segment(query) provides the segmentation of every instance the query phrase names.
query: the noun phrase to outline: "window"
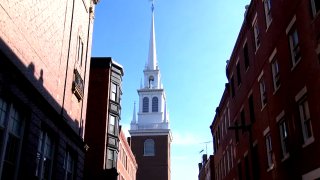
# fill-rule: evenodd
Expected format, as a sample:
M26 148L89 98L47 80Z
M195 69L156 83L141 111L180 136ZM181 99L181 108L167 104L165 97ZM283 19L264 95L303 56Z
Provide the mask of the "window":
M230 82L231 86L231 90L230 88L231 94L231 96L234 97L235 95L234 81L234 79L232 76Z
M154 156L155 154L155 147L154 147L155 145L154 140L150 139L146 139L148 140L145 140L144 145L144 156Z
M259 85L260 89L260 94L261 104L262 108L265 106L267 102L266 89L265 83L263 79L260 79Z
M117 93L118 95L117 90L117 85L113 83L111 83L111 98L110 99L114 101L117 101Z
M53 158L53 153L54 147L52 138L49 136L47 132L43 131L42 130L39 137L38 146L37 157L36 162L37 166L35 174L39 179L47 179L45 180L51 179L52 166Z
M78 42L77 57L77 63L79 63L80 67L82 66L83 52L83 45L84 45L81 38L79 36L78 38Z
M272 0L264 0L264 7L266 22L268 28L272 20L271 11L271 6Z
M153 97L152 100L152 112L158 112L158 98L157 97Z
M306 97L303 97L301 101L300 99L299 106L300 117L302 126L302 128L303 138L305 143L307 143L307 141L313 137L313 134L311 121L309 109L308 102Z
M65 155L64 164L63 169L64 167L65 172L65 176L64 180L72 180L74 179L75 171L75 158L74 153L73 155L70 151L66 151Z
M116 133L116 125L117 127L116 117L112 115L110 115L109 118L109 127L108 131L109 129L108 133L111 134L115 135Z
M0 172L2 172L1 179L13 179L17 173L17 167L19 163L20 152L24 127L24 119L22 115L15 106L4 100L4 99L0 98L0 143Z
M244 59L245 69L247 70L249 67L250 61L249 63L250 59L249 61L249 54L248 45L246 42L243 49L244 53Z
M255 120L254 109L254 107L253 97L252 93L249 97L248 102L249 106L250 120L252 124Z
M318 0L311 0L312 11L314 16L314 17L319 13L320 9L320 1Z
M272 159L273 153L272 147L271 136L269 132L268 134L266 134L265 138L266 142L266 146L267 158L268 167L271 169L273 165L273 157Z
M116 150L112 149L107 148L109 149L107 149L106 165L106 169L110 169L116 167L117 155L117 154Z
M241 83L241 73L240 68L240 64L239 62L236 66L237 74L237 79L238 87Z
M148 97L144 97L143 100L143 112L149 112L149 98Z
M284 159L288 154L288 134L287 123L283 117L279 122L280 137L281 143L282 155Z
M260 45L260 33L257 19L256 18L255 16L255 20L253 24L254 36L256 51L257 51Z
M273 82L274 89L275 91L279 88L280 84L279 66L277 59L273 59L271 63L272 72Z
M298 33L296 28L292 28L294 29L290 30L289 35L289 42L291 53L293 67L298 63L301 58L300 48L299 43Z

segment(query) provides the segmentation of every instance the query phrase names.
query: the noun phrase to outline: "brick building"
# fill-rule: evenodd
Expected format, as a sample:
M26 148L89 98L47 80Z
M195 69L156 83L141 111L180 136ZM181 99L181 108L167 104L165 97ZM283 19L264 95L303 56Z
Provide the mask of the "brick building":
M118 174L117 171L117 159L119 152L119 127L121 107L120 103L122 92L121 87L123 72L123 67L108 57L93 57L91 60L89 86L87 116L87 120L85 132L85 141L89 147L86 153L85 162L85 179L112 179L116 180Z
M119 144L119 152L117 164L117 169L119 174L118 176L118 180L136 180L136 175L138 166L134 156L131 150L131 139L126 137L120 125Z
M87 94L93 24L94 8L97 0L70 1L66 0L32 1L24 0L0 1L0 124L0 180L29 179L83 179L85 144L83 140L83 132L86 120Z
M320 116L320 62L320 4L318 0L284 0L280 1L262 0L252 0L246 11L244 21L226 69L228 82L215 115L211 128L214 141L214 163L215 179L320 179L320 159L316 158L320 150L320 136L319 132L320 124L318 120Z
M198 179L201 180L214 180L214 178L215 178L213 169L214 167L214 156L212 155L210 155L208 159L207 154L203 154L202 158L202 162L198 164L199 168L199 172Z

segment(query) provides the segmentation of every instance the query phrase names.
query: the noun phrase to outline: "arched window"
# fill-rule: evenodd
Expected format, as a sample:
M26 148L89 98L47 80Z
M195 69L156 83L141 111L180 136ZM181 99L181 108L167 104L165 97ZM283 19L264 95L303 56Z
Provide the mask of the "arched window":
M149 98L148 97L144 97L143 100L143 112L149 112Z
M155 154L155 148L154 146L155 144L153 139L147 139L146 141L145 139L144 146L144 156L154 156Z
M157 97L153 97L152 100L152 112L158 112L158 98Z

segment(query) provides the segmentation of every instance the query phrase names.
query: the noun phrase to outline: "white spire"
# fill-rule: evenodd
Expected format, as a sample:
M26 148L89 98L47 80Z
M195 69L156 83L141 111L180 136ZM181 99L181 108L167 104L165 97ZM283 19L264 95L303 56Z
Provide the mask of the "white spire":
M155 36L154 19L154 2L152 0L152 13L151 30L150 39L149 54L147 66L147 69L152 70L156 70L157 68L157 64L156 47Z

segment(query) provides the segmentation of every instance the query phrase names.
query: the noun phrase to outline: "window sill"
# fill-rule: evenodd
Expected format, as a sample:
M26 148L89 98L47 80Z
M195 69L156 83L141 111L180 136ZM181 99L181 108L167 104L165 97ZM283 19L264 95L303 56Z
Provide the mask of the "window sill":
M273 164L270 166L269 167L267 170L267 172L269 172L273 170L274 168L274 164Z
M271 20L268 21L267 19L266 22L267 20L266 27L267 25L266 32L268 31L271 24L273 20L272 21L272 17Z
M257 47L256 46L255 53L256 55L259 49L260 45Z
M298 62L294 63L291 69L291 71L293 71L297 65L298 65L301 60L301 56L297 61Z
M267 103L263 105L261 109L261 113L263 111L267 104Z
M281 160L281 162L283 162L287 160L288 158L289 160L290 154L288 153L287 152Z
M302 148L304 148L313 143L314 141L314 137L313 136L311 137L306 140L305 141L305 142L302 146Z
M273 95L275 95L278 91L279 90L281 85L280 85L274 89Z

